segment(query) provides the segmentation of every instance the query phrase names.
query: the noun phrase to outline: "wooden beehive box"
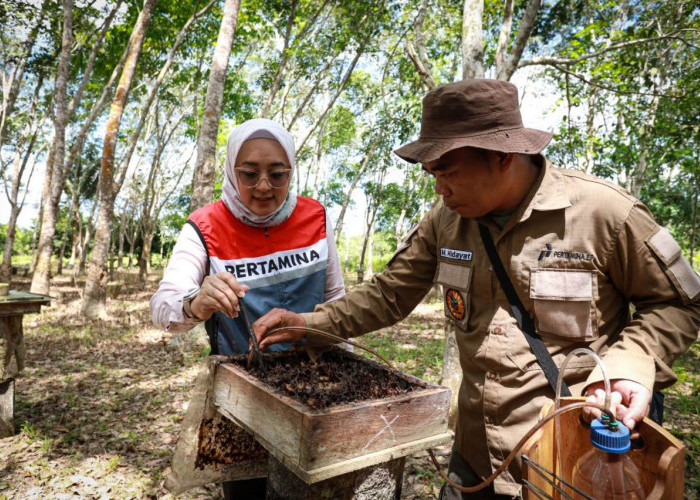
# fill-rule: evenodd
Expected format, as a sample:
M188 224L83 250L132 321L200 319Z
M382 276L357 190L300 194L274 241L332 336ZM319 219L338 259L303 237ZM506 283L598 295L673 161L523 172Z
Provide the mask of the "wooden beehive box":
M684 474L684 445L667 431L646 417L639 425L639 432L644 444L642 448L629 450L628 455L642 472L642 480L647 500L681 500L683 496ZM578 421L582 412L580 408L563 414L558 418L546 424L530 438L522 448L522 454L566 480L571 481L573 469L578 459L592 447L589 438L589 430ZM531 494L526 490L525 499L534 498L543 498L542 492L553 498L564 498L555 491L550 483L530 467L523 466L523 479L529 481L539 489L539 493ZM557 452L555 420L561 427L561 453ZM549 400L540 413L541 418L554 411L554 402ZM583 398L561 398L561 406L566 406L573 402L586 400ZM561 462L556 457L560 454Z
M214 385L214 406L224 415L248 430L268 451L306 483L310 484L411 454L421 450L449 442L453 435L447 428L450 393L449 389L428 383L353 354L344 352L344 355L400 376L417 387L411 392L401 395L332 406L323 410L314 410L264 383L247 372L244 367L228 363L218 365Z

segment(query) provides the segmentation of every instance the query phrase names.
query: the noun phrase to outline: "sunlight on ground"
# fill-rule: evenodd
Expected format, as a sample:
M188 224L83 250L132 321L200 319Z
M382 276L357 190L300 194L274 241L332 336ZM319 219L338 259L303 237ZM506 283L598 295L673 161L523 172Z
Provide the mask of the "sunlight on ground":
M162 483L170 468L170 459L192 391L196 372L207 360L208 342L203 330L183 334L160 331L151 324L148 302L155 285L152 279L146 289L124 287L120 296L108 302L110 321L87 320L81 317L78 290L65 283L60 289L64 299L55 301L40 314L25 315L24 326L27 353L25 370L16 382L15 436L0 441L0 499L89 498L170 498ZM418 306L408 318L390 327L354 339L376 350L405 372L435 383L441 378L445 320L442 300L435 298ZM667 392L667 429L686 443L686 488L692 495L700 489L696 463L700 463L700 376L700 344L673 366L680 382ZM420 453L408 458L404 474L403 500L435 500L441 483L433 466ZM178 497L188 500L221 498L217 485L204 485ZM436 451L444 469L449 456L449 446Z

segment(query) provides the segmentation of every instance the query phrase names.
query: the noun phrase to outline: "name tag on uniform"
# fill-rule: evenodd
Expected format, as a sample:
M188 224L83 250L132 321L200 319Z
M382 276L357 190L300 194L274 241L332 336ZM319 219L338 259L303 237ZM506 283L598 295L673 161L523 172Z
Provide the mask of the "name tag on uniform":
M446 258L454 259L464 261L472 261L473 255L473 251L468 251L453 249L442 247L440 250L441 257Z

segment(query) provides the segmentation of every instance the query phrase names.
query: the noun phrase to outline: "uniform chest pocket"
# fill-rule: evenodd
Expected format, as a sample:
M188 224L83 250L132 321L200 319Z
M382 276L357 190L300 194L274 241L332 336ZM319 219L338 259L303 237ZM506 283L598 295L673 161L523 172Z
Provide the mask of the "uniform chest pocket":
M534 303L536 326L538 331L544 334L579 341L588 341L598 337L595 303L596 278L594 273L589 271L559 270L540 269L531 272L530 291L530 297Z
M442 286L444 309L444 313L447 318L455 322L464 329L466 326L469 315L469 294L472 278L472 267L444 262L439 262L436 274L435 281Z

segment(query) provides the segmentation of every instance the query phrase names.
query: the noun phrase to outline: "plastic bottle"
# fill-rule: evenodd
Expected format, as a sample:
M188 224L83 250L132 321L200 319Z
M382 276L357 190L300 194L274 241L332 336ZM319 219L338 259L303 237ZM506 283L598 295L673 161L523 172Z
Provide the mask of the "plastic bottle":
M597 500L641 500L646 497L642 486L640 470L626 454L630 447L630 430L620 422L610 427L601 419L597 419L591 423L590 440L594 447L582 456L577 462L573 470L573 484L589 496ZM579 499L587 498L575 492L574 498Z

